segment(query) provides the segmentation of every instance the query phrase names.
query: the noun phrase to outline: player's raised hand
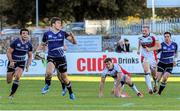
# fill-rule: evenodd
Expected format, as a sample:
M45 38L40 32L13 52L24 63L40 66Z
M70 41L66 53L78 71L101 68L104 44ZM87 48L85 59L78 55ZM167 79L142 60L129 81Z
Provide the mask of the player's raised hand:
M69 36L73 39L71 39L73 44L77 44L76 38L75 37L73 33L71 32L69 32Z

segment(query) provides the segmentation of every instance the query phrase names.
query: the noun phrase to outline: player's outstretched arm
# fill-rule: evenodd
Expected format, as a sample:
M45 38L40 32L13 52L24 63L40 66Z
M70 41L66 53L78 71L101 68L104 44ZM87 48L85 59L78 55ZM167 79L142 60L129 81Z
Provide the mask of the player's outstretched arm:
M32 59L32 51L31 51L29 52L28 53L28 58L26 66L26 72L30 71L29 70L29 66L31 65Z
M120 92L121 88L120 82L121 80L121 73L119 73L121 72L117 73L117 82L115 88L115 95L116 97L120 97L120 94L121 90Z
M99 87L99 97L102 97L103 95L104 88L105 80L106 78L101 77L101 79Z
M178 46L176 46L176 49L174 57L173 66L176 66L177 62L178 54Z
M15 50L13 48L9 47L6 54L9 61L10 62L10 66L13 67L14 67L14 63L15 63L12 58L12 52Z
M7 50L7 54L6 52L7 57L10 62L13 62L12 56L12 52L15 50L9 47Z

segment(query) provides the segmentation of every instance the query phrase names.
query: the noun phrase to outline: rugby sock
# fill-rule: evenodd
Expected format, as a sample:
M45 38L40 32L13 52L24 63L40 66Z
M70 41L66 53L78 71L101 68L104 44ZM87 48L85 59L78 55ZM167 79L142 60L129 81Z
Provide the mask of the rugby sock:
M19 85L19 81L18 80L14 80L11 90L10 96L14 94L16 91Z
M49 87L51 84L51 80L49 80L45 79L45 85L46 83Z
M71 83L70 81L67 85L66 83L66 86L69 92L69 94L70 94L74 93L72 92Z
M139 93L139 92L134 84L132 82L132 85L129 85L136 94Z
M152 90L151 78L149 74L145 74L145 78L146 84L147 85L149 90Z
M161 94L164 89L166 85L166 83L165 82L161 82L161 84L159 88L158 94L161 95Z
M65 83L63 83L61 82L62 88L64 91L65 87Z

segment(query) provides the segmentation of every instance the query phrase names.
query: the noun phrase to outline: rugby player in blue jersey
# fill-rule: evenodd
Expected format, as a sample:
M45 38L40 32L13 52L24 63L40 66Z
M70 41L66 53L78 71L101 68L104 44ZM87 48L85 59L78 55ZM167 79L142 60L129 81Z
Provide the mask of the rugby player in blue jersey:
M10 45L10 46L7 51L7 57L9 61L8 63L7 70L7 82L8 84L11 83L13 81L12 88L10 93L9 98L12 99L19 85L20 78L23 72L23 71L25 67L27 72L32 61L32 45L29 40L29 31L26 29L21 29L20 32L20 37L14 40ZM26 63L26 54L28 55L28 59ZM14 82L13 80L13 76L14 78Z
M164 36L165 41L161 43L161 49L157 51L160 52L160 58L158 63L157 76L157 80L155 81L159 82L162 79L159 89L158 93L160 96L167 83L167 80L171 73L172 73L173 67L174 65L175 67L178 55L178 45L174 42L171 40L171 34L170 32L166 32L165 31Z
M130 85L128 86L131 87L133 91L138 95L136 96L143 97L143 94L138 91L135 85L131 80L130 75L126 74L123 74L119 65L115 63L113 63L111 58L106 58L104 61L104 62L106 66L102 73L101 78L99 89L99 97L102 97L103 95L104 86L107 75L108 76L112 77L114 80L114 89L113 89L114 91L113 92L115 97L122 97L127 96L122 94L121 95L122 88L124 84Z
M68 78L67 69L67 63L66 58L64 52L64 40L66 39L72 43L72 44L76 44L77 43L75 38L73 34L72 33L68 33L64 31L61 30L62 26L61 27L61 22L60 18L56 17L53 17L50 22L51 27L49 31L45 32L42 39L42 43L38 46L37 51L40 50L44 49L44 47L48 46L48 51L47 60L48 62L46 70L45 79L45 84L44 88L43 88L41 93L44 94L48 92L51 84L51 80L53 73L54 69L56 69L58 73L57 75L59 79L61 78L63 82L68 90L69 91L70 99L73 100L75 99L75 96L73 92L71 87L71 83Z

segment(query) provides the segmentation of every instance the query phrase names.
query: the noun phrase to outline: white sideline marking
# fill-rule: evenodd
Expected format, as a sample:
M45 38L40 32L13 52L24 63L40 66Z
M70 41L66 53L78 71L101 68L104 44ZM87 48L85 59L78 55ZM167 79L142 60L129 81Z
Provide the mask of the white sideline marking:
M84 105L80 105L76 104L78 105L73 105L73 107L78 107L85 108L89 107L87 108L91 107L96 108L96 107L100 107L103 108L101 107L106 108L112 107L116 108L127 107L135 105L134 103L126 103L124 104L109 104L103 105L105 104L93 105L88 105L82 104ZM67 107L69 106L64 105L60 105L60 106Z
M116 108L126 107L134 105L134 103L129 103L131 104L128 103L126 104L117 104L113 105L115 104L111 104L107 105L109 104L103 105L105 104L93 105L84 105L86 104L80 105L72 105L72 107L81 108L91 108L89 107L94 108L98 108L96 107L100 108L99 107L103 108L107 108L111 107ZM58 105L64 107L69 107L69 105Z

